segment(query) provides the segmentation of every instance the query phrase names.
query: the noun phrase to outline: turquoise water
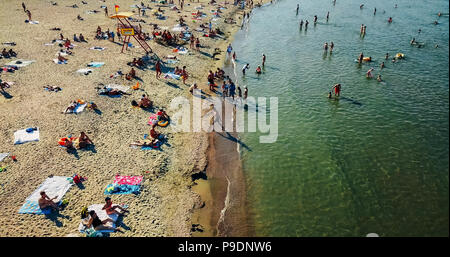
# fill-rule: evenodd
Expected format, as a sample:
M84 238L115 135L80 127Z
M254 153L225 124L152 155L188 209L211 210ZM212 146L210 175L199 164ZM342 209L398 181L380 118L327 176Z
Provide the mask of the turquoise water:
M279 134L276 144L259 144L259 133L243 133L239 136L249 149L242 152L243 167L247 181L250 227L255 236L363 236L372 232L385 236L448 236L449 218L449 35L449 16L437 17L438 12L448 13L450 2L441 0L417 1L398 1L382 0L365 4L364 10L359 9L360 1L338 1L334 7L331 0L298 1L286 0L253 11L250 24L237 34L233 46L237 54L237 69L239 84L248 87L250 96L277 96L279 101ZM407 58L396 63L386 62L386 68L380 71L379 66L387 51L392 56L399 52L404 53ZM327 99L326 95L335 83L342 83L341 99L337 101ZM354 61L360 52L372 57L376 62L359 66ZM261 53L267 54L265 73L258 77L253 71L261 62ZM364 77L370 67L375 67L374 75L382 74L385 84ZM335 45L333 54L323 55L323 43L333 41ZM244 79L240 74L240 69L247 61L252 66ZM413 37L426 44L424 48L411 47L409 43ZM299 19L309 19L308 30L299 31ZM367 35L362 39L359 34L361 24L367 25ZM300 15L295 16L296 3L300 3ZM313 15L318 15L319 24L313 25ZM327 11L331 12L329 22L324 22ZM386 22L390 15L394 19L391 25ZM373 7L377 7L377 15L373 15ZM440 25L431 24L437 19Z

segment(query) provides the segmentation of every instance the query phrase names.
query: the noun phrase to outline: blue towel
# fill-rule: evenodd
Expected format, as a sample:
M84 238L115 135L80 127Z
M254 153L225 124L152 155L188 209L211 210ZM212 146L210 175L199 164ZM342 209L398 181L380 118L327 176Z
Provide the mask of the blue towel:
M104 194L108 195L115 194L139 194L140 192L140 185L115 185L114 190L113 192L107 192L107 188L108 188L114 185L113 184L109 184L105 189Z
M50 207L48 207L44 209L40 209L38 202L34 201L29 201L27 200L20 209L18 213L23 214L34 214L43 215L41 214L47 215L51 213L52 212L52 208ZM62 203L60 202L57 204L59 205Z

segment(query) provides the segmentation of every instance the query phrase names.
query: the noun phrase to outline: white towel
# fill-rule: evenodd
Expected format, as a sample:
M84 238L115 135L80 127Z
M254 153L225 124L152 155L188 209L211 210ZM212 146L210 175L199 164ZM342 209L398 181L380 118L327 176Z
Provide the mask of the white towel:
M83 104L77 104L77 105L73 111L73 113L80 113L84 110L87 105L87 103Z
M29 24L39 24L39 21L31 21L30 19Z
M51 198L52 198L56 196L58 197L52 201L57 202L61 201L66 192L69 190L72 185L73 184L69 181L69 177L59 176L54 176L50 178L47 178L25 201L33 201L38 202L38 201L40 197L40 193L41 191L45 191L47 195Z
M14 134L14 144L21 144L34 141L39 141L40 136L39 129L38 127L37 130L34 130L31 132L30 133L26 132L26 129L16 131Z
M75 72L80 73L87 75L94 70L87 68L82 68L84 69L80 69Z
M106 85L106 88L109 89L116 89L121 91L126 92L128 91L130 87L125 86L121 85L113 84L110 84Z
M95 50L102 51L106 49L106 47L99 47L98 46L89 48L91 50Z
M9 153L0 153L0 162L4 160L8 155L9 157Z
M7 63L4 65L11 65L19 67L24 67L32 63L36 62L35 60L31 60L17 59L19 60L15 60ZM17 63L17 62L21 62L22 63Z

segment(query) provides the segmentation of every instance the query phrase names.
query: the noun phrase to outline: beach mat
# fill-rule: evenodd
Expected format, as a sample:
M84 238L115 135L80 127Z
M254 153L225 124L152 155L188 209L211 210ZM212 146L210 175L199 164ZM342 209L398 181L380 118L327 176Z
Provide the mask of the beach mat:
M58 196L54 201L56 202L60 202L65 194L70 188L73 184L69 182L70 177L58 176L54 176L49 178L48 178L28 197L23 205L19 210L18 213L23 214L37 214L39 215L44 214L48 214L52 211L47 209L43 211L39 208L38 201L40 197L40 192L45 191L47 195L51 198Z
M105 188L104 194L139 194L140 190L140 186L142 182L143 177L141 176L124 176L116 175L115 179L112 184L107 185L106 190Z
M86 75L90 75L88 74L90 73L94 70L87 68L82 68L84 69L80 69L75 72Z
M91 62L86 65L89 67L100 67L104 65L106 63L102 62Z
M102 47L94 46L96 47L92 47L88 49L93 50L102 51L106 49L106 47Z
M36 62L35 60L31 60L17 59L19 60L15 60L7 63L4 65L11 66L24 67L32 63Z
M26 129L19 130L14 133L14 144L21 144L29 142L38 141L39 141L40 137L39 128L36 129L38 130L32 130L31 132L27 132Z
M4 160L5 158L9 156L9 153L0 153L0 162Z
M130 87L116 84L110 84L106 85L106 88L109 89L116 89L121 91L126 92L130 89Z

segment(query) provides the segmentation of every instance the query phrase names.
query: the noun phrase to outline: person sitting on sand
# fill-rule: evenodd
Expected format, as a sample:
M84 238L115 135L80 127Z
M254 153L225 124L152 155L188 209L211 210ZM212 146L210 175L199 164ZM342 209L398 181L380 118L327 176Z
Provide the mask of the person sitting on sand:
M151 108L153 104L153 102L149 99L147 95L143 94L138 104L139 107L144 108Z
M150 131L150 137L154 139L158 139L161 135L160 133L155 130L156 125L155 123L152 127L152 129Z
M106 197L105 200L105 204L102 208L102 210L105 210L108 215L115 214L122 215L126 212L130 212L129 211L125 209L118 205L116 205L112 206L112 202L110 197ZM116 209L120 209L122 212L117 211Z
M177 65L174 70L174 74L179 75L181 75L182 71Z
M80 42L87 42L82 34L80 32L79 38Z
M87 228L93 227L96 230L113 230L116 232L120 231L120 229L119 228L115 228L108 226L104 225L108 222L114 222L113 220L109 218L102 221L99 219L95 211L93 210L92 210L89 212L90 218L87 224L86 223Z
M157 113L158 117L159 115L159 120L166 121L170 120L169 119L169 116L167 114L163 109L159 109L159 111Z
M76 108L78 103L75 101L73 101L66 109L63 113L65 114L70 113L72 113L75 109Z
M77 34L74 34L73 37L74 42L80 42L79 38L75 35Z
M83 21L84 19L79 15L78 14L77 19Z
M89 137L84 133L86 132L81 132L80 137L78 139L78 146L81 150L81 148L85 148L88 144L91 144L92 146L93 143Z
M58 53L58 57L57 58L59 62L64 62L62 63L67 62L68 59L63 57L63 55L62 57L60 53Z
M71 43L69 39L67 37L64 44L64 47L68 49L71 48Z
M197 90L198 88L197 83L194 83L194 85L193 83L189 89L190 93L193 94L194 90Z
M58 206L53 200L57 198L59 196L52 197L54 198L50 198L46 195L45 191L42 191L40 192L41 198L39 198L38 203L41 210L48 209L46 208L51 208L55 210L57 210L59 209Z
M2 51L1 55L5 58L10 58L10 56L7 50L6 49L5 47Z
M3 92L5 92L4 88L10 88L10 85L6 82L2 82L1 78L0 80L0 90Z
M144 67L144 62L142 58L139 58L136 62L137 67L141 67L140 68Z
M131 68L130 72L126 75L126 79L129 80L130 80L136 77L136 73L134 69L135 68Z
M10 56L11 57L16 57L17 55L16 51L15 53L11 48L8 52L8 53Z

